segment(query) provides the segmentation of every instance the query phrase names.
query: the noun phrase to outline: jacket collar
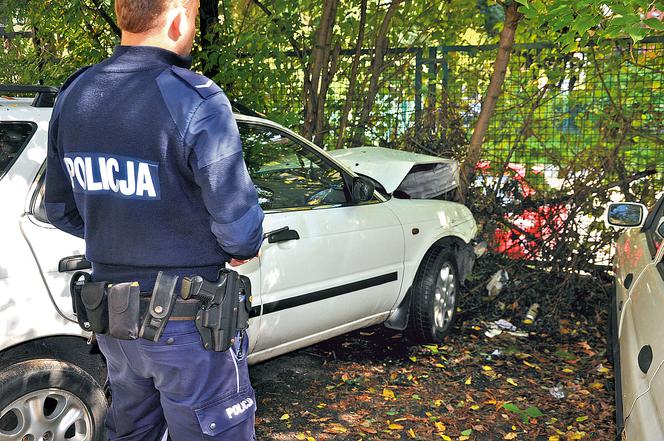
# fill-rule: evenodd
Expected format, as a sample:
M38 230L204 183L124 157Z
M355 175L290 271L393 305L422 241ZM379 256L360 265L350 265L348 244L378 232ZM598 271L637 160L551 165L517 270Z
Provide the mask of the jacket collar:
M171 51L162 48L151 46L124 46L120 45L115 47L113 55L104 64L104 70L123 70L121 71L145 70L161 66L176 66L189 69L192 63L192 58L188 56L181 56Z

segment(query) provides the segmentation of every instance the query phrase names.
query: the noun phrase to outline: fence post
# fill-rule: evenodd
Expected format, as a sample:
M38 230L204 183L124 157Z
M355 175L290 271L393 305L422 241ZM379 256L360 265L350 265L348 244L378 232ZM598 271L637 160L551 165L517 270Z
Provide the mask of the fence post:
M438 73L437 54L437 47L430 47L428 57L429 55L428 66L429 73L428 78L428 103L427 107L430 109L434 109L436 105L436 86Z
M447 47L441 47L441 57L440 61L442 73L442 85L445 90L443 91L447 94L448 85L449 81L449 74L448 55L449 53Z
M422 69L423 65L422 60L423 50L419 47L416 52L416 61L415 84L415 123L416 127L419 127L421 122L422 104Z

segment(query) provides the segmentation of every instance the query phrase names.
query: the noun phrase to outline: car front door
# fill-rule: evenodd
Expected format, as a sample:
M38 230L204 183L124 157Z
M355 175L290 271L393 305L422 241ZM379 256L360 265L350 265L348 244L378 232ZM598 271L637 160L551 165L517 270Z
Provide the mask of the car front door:
M261 359L368 324L382 321L397 299L403 276L404 236L398 219L380 198L361 204L351 204L343 170L319 151L294 135L275 126L240 121L239 125L247 166L258 191L260 202L266 213L264 228L266 232L288 228L269 237L263 245L260 257L262 314L258 350L266 350Z
M664 221L664 204L658 204L650 215L643 229L631 239L643 244L641 260L645 263L633 276L633 282L628 291L628 297L623 310L622 324L620 332L620 349L624 415L632 420L641 419L647 414L655 415L657 407L664 408L664 390L655 390L653 380L664 362L664 328L661 323L664 318L664 275L662 225ZM664 428L664 416L659 415L659 426ZM646 424L656 423L652 421Z

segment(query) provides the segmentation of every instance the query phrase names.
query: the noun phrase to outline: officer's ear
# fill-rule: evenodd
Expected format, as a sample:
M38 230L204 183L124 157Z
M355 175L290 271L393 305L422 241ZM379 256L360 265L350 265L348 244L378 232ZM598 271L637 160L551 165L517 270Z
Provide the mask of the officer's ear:
M186 28L188 26L186 12L187 12L186 8L182 6L178 6L169 10L166 17L166 24L168 27L168 36L172 41L177 42L181 37L187 33Z

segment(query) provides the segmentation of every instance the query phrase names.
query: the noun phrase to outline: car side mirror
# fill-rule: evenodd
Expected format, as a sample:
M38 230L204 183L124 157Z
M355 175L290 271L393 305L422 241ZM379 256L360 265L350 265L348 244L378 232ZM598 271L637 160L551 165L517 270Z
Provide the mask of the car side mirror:
M639 228L643 226L645 222L647 211L646 205L635 203L612 203L607 207L606 222L608 226L623 228Z
M657 230L657 233L660 235L658 236L664 237L664 222L660 224Z
M351 192L352 196L352 203L361 203L370 201L373 197L375 189L375 185L370 181L363 177L355 177L353 179Z

